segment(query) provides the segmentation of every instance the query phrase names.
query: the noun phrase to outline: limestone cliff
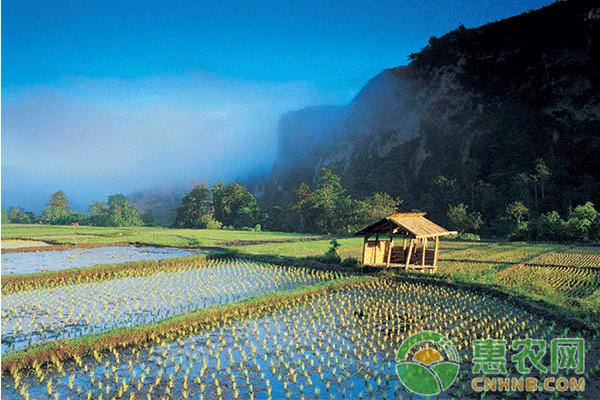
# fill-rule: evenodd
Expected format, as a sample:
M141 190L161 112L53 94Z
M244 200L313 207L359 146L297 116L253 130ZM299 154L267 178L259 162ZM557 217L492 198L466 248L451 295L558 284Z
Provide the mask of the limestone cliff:
M553 207L557 201L564 207L581 199L600 201L600 60L599 35L600 9L584 1L567 1L556 3L538 10L472 29L461 27L439 38L432 37L427 47L412 55L409 65L383 71L369 82L347 107L333 109L305 109L282 117L278 156L265 193L267 203L274 204L293 199L292 188L302 181L310 183L320 166L329 167L342 176L342 183L357 197L378 191L384 191L404 199L408 207L425 208L441 214L448 203L464 201L479 209L502 209L507 201L532 195L527 191L519 193L514 177L532 175L535 160L542 158L551 169L554 200L535 201L536 208ZM451 188L443 192L445 199L439 199L441 175L447 178Z

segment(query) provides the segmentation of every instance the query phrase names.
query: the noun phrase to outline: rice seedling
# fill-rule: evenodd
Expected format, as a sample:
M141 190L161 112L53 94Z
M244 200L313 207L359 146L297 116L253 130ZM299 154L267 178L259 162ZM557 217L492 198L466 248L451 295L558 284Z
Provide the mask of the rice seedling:
M574 246L559 251L546 254L528 261L528 264L571 267L592 268L600 268L600 247L596 246Z
M64 286L54 288L22 291L2 295L2 353L11 350L22 349L32 344L101 332L120 327L152 323L178 314L217 304L223 304L261 294L293 288L339 277L338 273L277 266L242 260L219 261L211 260L203 262L190 262L177 266L175 271L168 272L160 271L154 275Z
M440 260L480 261L485 262L512 263L519 263L527 261L542 254L561 249L565 245L553 244L539 244L517 243L503 243L487 247L481 248L473 248L461 251L440 254Z
M52 394L60 398L75 397L74 388L80 387L93 398L168 398L333 398L337 399L410 397L395 375L395 357L399 344L412 333L423 330L443 331L455 344L463 361L461 376L445 395L463 398L468 394L460 387L471 380L470 359L474 340L491 337L510 341L515 338L585 337L589 348L599 344L600 334L596 331L575 329L502 301L492 296L449 287L389 278L354 283L337 289L311 292L283 301L263 301L241 313L237 308L214 317L207 313L203 328L156 339L139 346L110 351L81 359L87 370L77 367L74 373L63 362L64 375L54 364L41 379L33 375L7 372L2 379L10 386L2 392L9 398L18 398L18 387L26 387L31 398L42 398ZM586 366L591 369L598 363L598 353L590 353Z
M549 293L557 293L576 298L584 298L591 295L600 288L600 269L592 268L569 267L555 266L542 266L525 264L512 269L510 273L502 274L498 277L498 281L504 285L516 289L525 290L542 295Z

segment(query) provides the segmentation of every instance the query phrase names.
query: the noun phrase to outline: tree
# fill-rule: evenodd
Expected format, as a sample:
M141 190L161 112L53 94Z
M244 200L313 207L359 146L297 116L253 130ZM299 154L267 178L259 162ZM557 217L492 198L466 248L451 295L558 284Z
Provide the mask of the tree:
M263 222L265 215L261 212L255 197L243 186L237 183L233 182L226 185L220 181L211 188L213 213L213 218L221 223L225 226L231 226L236 228L251 227Z
M516 201L509 204L506 208L506 212L511 218L516 219L517 227L521 227L522 218L528 213L528 209L521 201Z
M535 159L535 174L531 177L536 184L536 200L537 198L537 188L539 187L541 194L541 198L544 199L545 195L545 189L546 183L551 179L551 173L545 162L542 158Z
M10 222L8 218L8 214L7 214L5 209L3 208L5 207L1 207L1 222L2 224Z
M392 197L386 193L376 193L368 197L361 202L361 212L360 216L362 220L360 224L361 226L365 224L388 216L393 213L397 212L402 200Z
M316 189L312 192L309 186L303 183L296 190L299 199L297 203L293 204L292 208L300 214L303 230L309 232L334 233L342 230L345 223L344 217L352 213L357 205L348 197L344 197L345 191L340 182L340 177L336 175L329 169L322 167L317 174L317 182Z
M290 205L291 209L297 212L300 217L301 229L306 232L331 233L348 233L376 220L387 216L395 212L402 201L392 197L386 193L376 193L362 200L356 200L345 194L346 190L342 187L340 177L327 168L321 168L317 174L315 190L313 192L307 184L303 183L295 190L299 201Z
M88 208L89 212L89 224L95 226L109 226L109 212L107 204L103 202L92 201L92 202Z
M50 199L47 204L47 208L43 210L42 214L40 218L42 222L52 224L60 224L71 223L67 221L71 213L71 209L68 202L68 198L62 190L60 190L51 195Z
M135 206L129 204L126 198L123 194L116 194L108 197L108 204L109 218L108 218L110 226L140 226L143 224L140 212Z
M205 224L201 219L206 215L210 215L212 210L211 199L211 192L207 187L206 183L197 184L193 180L190 192L182 196L181 201L181 205L177 210L177 215L174 224L174 226L181 228L206 228Z
M25 211L21 208L14 208L9 211L8 219L11 223L30 224L35 222L36 218L34 213L30 211Z
M519 173L511 177L511 182L512 196L522 199L525 202L523 203L529 205L536 204L531 201L531 193L532 177L525 173Z
M122 194L116 194L108 197L108 203L102 203L94 201L89 207L90 214L89 219L90 224L96 226L110 226L114 227L129 226L141 226L143 223L140 211L134 206L128 203L126 197Z
M8 216L10 222L12 223L16 223L19 215L23 210L19 208L14 208L10 210Z
M159 224L158 220L151 209L146 209L144 213L141 216L142 221L145 226L150 226L154 227L155 226L159 226Z
M448 209L447 215L461 234L468 230L476 230L480 227L482 223L481 214L477 212L468 213L468 206L462 203L458 204L460 205L454 206L449 206L449 211Z

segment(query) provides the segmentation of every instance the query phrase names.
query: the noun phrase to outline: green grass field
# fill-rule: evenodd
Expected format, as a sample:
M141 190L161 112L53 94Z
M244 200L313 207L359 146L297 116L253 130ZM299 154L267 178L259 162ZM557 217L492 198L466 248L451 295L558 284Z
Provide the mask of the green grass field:
M259 232L251 231L172 229L144 227L122 228L57 226L37 225L6 224L2 226L1 240L12 239L23 239L47 241L53 244L68 244L77 245L102 243L100 244L120 243L143 244L154 246L199 247L232 247L237 241L244 245L248 242L274 242L319 239L319 235L306 235L290 233Z

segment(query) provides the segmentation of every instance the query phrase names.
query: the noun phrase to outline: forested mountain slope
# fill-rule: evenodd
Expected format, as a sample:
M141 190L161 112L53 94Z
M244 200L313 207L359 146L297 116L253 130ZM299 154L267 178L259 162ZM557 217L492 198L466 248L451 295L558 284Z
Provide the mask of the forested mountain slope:
M264 186L262 201L265 206L286 205L295 200L294 189L302 182L310 183L323 165L342 177L342 184L357 198L377 192L387 192L404 200L403 207L426 210L443 223L449 205L464 203L483 214L485 220L492 224L511 201L523 201L534 214L554 209L562 211L588 200L600 204L600 30L600 8L584 1L564 1L515 17L471 29L461 27L439 38L432 37L427 47L411 55L409 65L386 70L370 80L347 108L313 108L285 114L280 125L278 154L273 171Z

